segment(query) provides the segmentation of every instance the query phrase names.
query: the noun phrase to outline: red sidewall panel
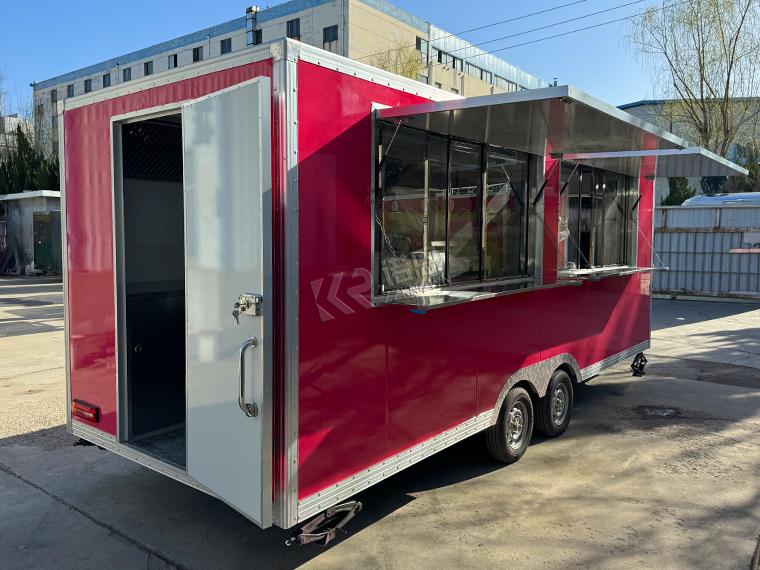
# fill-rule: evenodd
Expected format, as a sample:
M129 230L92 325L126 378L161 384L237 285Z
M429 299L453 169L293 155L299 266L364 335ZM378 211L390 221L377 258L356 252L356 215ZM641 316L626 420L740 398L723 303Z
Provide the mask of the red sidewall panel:
M649 339L649 277L638 275L610 278L577 286L527 292L415 314L402 307L363 308L360 294L369 299L371 260L371 102L394 106L423 102L423 98L303 62L298 63L299 183L299 499L311 495L493 407L504 384L516 370L563 352L572 353L581 368ZM556 236L559 167L546 188L547 225ZM545 234L545 281L555 282L557 253Z
M101 421L92 426L116 436L117 379L116 374L115 315L110 118L118 115L200 97L259 76L272 77L272 61L264 61L213 73L70 110L64 113L64 141L68 290L69 336L71 396L99 406L101 410Z

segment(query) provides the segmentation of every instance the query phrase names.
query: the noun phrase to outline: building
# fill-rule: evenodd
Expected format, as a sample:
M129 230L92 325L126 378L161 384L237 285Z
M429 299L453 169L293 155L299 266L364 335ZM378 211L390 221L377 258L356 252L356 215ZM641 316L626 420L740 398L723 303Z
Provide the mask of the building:
M35 227L35 214L53 211L60 211L60 191L46 190L39 190L20 193L0 195L0 199L5 207L5 227L6 231L5 240L5 257L0 263L0 273L10 270L19 274L34 272L35 260ZM58 218L58 232L50 231L51 242L55 241L57 249L57 260L61 258L60 247L60 218ZM60 260L56 268L60 271Z
M550 86L550 84L393 5L383 0L293 0L266 9L250 8L240 18L33 84L36 120L40 122L39 128L50 142L53 152L57 152L57 101L107 88L149 75L238 51L253 45L287 37L372 65L378 65L378 58L384 55L392 61L396 53L405 54L415 49L421 63L417 80L465 96L474 96Z
M17 148L17 127L21 127L24 132L31 137L34 132L32 120L21 118L18 112L10 115L0 117L0 161L2 161L4 154Z

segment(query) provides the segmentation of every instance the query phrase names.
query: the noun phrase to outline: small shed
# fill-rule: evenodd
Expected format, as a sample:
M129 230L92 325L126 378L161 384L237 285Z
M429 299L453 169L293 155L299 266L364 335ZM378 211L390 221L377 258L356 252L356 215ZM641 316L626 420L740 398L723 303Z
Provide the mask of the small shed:
M0 195L0 200L5 204L6 238L6 255L0 266L0 275L10 271L18 274L35 272L35 224L34 219L35 213L55 211L60 211L60 192L56 190L36 190L12 194ZM55 258L59 260L57 265L60 272L61 246L60 238L52 240L52 226L51 228L51 247L57 247L57 252L51 250L50 255L51 259ZM57 226L60 233L60 222Z

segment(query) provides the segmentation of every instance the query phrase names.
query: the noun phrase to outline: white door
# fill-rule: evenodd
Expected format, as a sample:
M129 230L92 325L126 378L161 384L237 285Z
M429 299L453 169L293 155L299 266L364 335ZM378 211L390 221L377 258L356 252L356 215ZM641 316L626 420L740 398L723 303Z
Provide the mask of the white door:
M272 396L271 169L270 78L258 78L190 102L182 106L185 212L187 320L187 472L242 514L264 528L272 524ZM239 324L234 324L233 311L241 295L262 296L260 315L254 317L255 305L239 316ZM239 370L239 359L244 358L243 371ZM241 375L245 380L241 390Z

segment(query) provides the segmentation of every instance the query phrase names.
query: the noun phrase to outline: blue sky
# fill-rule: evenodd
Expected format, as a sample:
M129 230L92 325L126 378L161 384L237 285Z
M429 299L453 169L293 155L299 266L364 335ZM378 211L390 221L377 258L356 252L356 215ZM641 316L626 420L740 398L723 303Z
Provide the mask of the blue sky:
M128 3L74 0L64 4L47 0L28 2L2 0L5 26L0 37L0 68L5 68L6 90L23 97L30 92L29 83L45 79L242 16L245 12L246 4L224 0L212 2L196 0L160 1L133 0ZM570 84L611 104L618 105L650 97L652 89L649 73L634 61L633 54L621 40L625 32L622 21L562 37L502 51L496 54L513 64L548 81L558 76L560 84ZM566 4L574 0L539 0L535 2L480 0L394 0L396 5L452 33ZM515 34L628 3L633 0L585 0L569 7L463 35L470 42L477 43ZM646 3L637 4L587 18L488 44L488 49L497 49L597 24L630 15Z

